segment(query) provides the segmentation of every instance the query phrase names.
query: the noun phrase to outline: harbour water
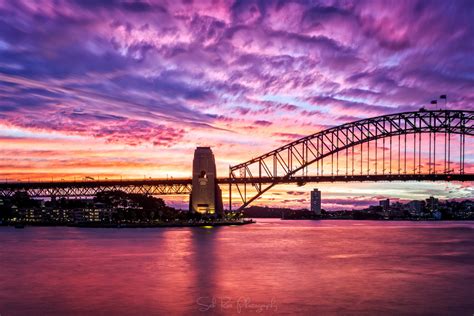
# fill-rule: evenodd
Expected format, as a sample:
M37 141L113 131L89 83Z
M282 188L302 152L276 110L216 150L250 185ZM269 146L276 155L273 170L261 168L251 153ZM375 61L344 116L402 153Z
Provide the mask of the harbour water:
M220 315L284 314L321 315L341 314L360 315L395 315L406 314L421 315L474 315L474 222L393 222L371 221L289 221L261 219L255 224L235 227L115 229L58 227L27 227L23 229L0 227L0 312L1 316L42 314L55 315L81 314L124 315L138 314L145 315L213 314Z

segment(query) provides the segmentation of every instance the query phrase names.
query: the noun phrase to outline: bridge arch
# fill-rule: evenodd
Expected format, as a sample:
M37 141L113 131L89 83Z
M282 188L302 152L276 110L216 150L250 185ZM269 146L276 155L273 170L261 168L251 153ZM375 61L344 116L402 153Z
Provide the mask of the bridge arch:
M464 174L465 148L466 141L465 136L474 136L474 111L446 110L428 111L423 109L419 111L398 113L370 118L348 123L327 129L299 139L253 159L229 168L229 208L232 209L232 190L235 185L243 203L239 210L244 208L278 183L303 181L308 166L319 163L323 166L323 160L329 156L333 161L336 155L339 163L339 153L344 151L348 156L348 150L352 148L352 175L354 175L354 147L374 141L391 139L398 136L398 163L400 163L401 137L405 137L405 166L403 174L398 168L398 175L406 175L406 157L407 150L406 139L407 135L418 136L418 153L416 148L417 142L416 136L414 140L414 148L415 165L418 154L418 168L414 167L413 174L418 175L420 180L426 179L426 175L439 175L456 174L450 167L451 135L459 135L459 163L458 174ZM428 172L422 173L421 158L422 134L427 134L429 147ZM444 169L436 170L437 163L436 158L437 135L444 135ZM255 188L255 193L249 195L247 189L248 184ZM384 144L383 157L385 165L385 142ZM370 162L370 148L366 153ZM390 142L390 152L392 153L392 142ZM392 166L390 166L390 176L392 173ZM384 165L382 173L386 173ZM409 179L417 179L412 175ZM375 152L377 156L377 143ZM301 172L301 177L296 176ZM392 155L389 162L392 163Z

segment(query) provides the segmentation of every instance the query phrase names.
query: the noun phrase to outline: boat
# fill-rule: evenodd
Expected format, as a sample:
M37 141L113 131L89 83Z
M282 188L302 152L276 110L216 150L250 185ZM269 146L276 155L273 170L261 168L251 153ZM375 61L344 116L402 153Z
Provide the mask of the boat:
M25 228L25 225L20 223L16 223L14 227L17 229L21 229Z

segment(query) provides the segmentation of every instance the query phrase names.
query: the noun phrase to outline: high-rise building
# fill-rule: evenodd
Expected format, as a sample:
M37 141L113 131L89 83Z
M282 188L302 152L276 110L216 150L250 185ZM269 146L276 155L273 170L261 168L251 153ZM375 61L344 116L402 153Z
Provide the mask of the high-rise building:
M311 211L315 213L316 215L320 215L321 213L321 191L317 190L319 189L314 189L311 193Z
M439 207L439 201L438 199L433 197L434 196L430 196L429 199L426 200L428 209L431 211L437 211Z
M382 207L383 211L388 211L390 208L390 200L388 199L384 199L386 200L380 200L379 202L379 206Z

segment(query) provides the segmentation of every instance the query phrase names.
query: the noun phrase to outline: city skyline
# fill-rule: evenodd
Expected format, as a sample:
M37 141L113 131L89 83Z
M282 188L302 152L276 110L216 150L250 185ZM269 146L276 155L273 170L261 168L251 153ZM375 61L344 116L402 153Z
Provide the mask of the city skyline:
M448 94L448 108L473 110L474 92L472 88L474 69L472 55L474 31L473 5L469 2L404 2L397 5L371 1L343 2L324 1L312 4L308 2L164 2L82 1L9 3L0 2L2 17L0 31L0 143L0 175L7 180L30 180L71 179L75 177L142 178L190 177L193 153L195 146L211 146L215 154L218 175L226 176L229 165L235 165L299 138L343 123L373 116L412 110L444 108L444 102L431 106L430 101L442 94ZM384 197L407 200L433 195L443 198L472 198L471 183L391 183L382 187L375 183L347 185L341 184L279 185L258 201L264 205L300 207L302 203L309 205L309 192L316 187L324 193L323 208L335 209L367 206ZM168 199L173 205L187 205L187 196Z

